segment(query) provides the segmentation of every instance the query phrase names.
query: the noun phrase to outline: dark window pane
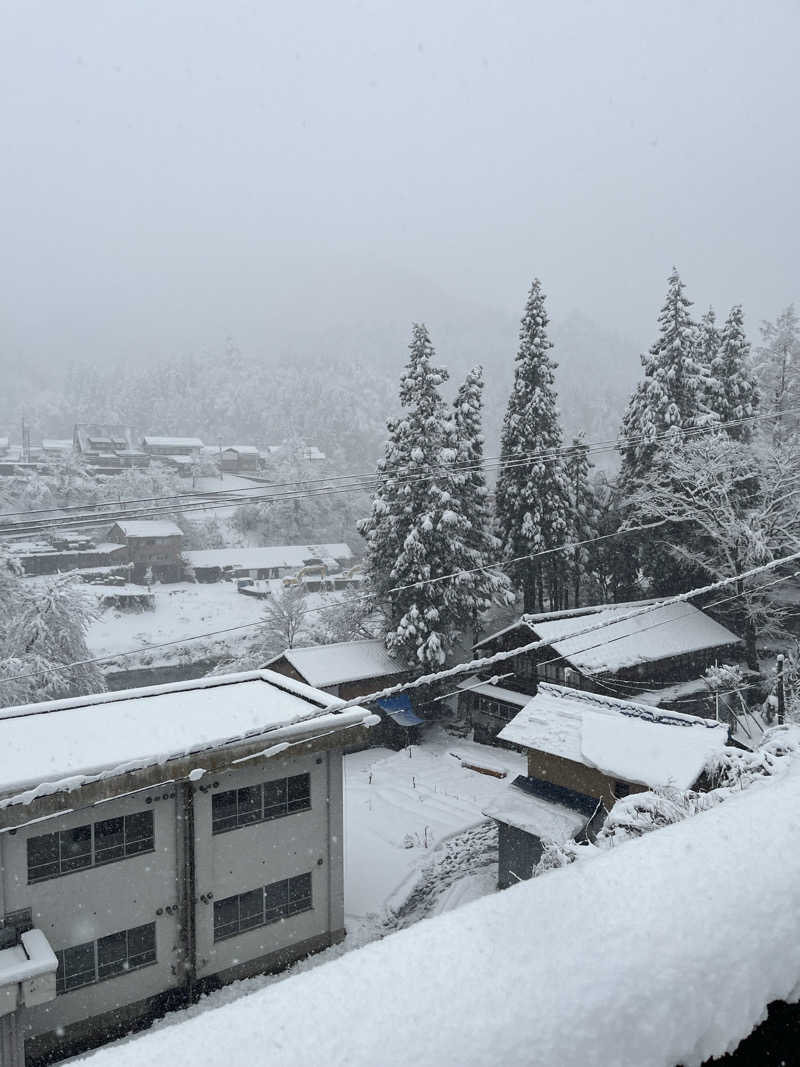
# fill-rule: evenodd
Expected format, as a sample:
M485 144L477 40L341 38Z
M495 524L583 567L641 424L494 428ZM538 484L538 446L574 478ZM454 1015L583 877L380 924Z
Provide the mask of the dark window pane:
M242 931L263 925L263 908L264 890L261 888L239 895L239 927Z
M287 910L287 902L288 884L285 880L265 887L264 894L265 918L266 923L276 921L285 915Z
M238 896L233 896L214 903L214 938L215 942L238 932Z
M99 939L97 943L98 957L98 972L100 980L122 973L127 969L127 939L126 932L122 931Z
M155 923L150 923L128 930L128 962L130 968L140 967L156 961Z
M122 817L104 820L95 823L95 863L100 864L122 858L124 854L124 823Z
M64 873L91 866L91 859L92 831L91 824L60 832L61 870Z
M276 781L270 782L264 784L264 817L267 818L277 817L286 813L286 779L281 779Z
M237 789L237 806L238 826L258 821L262 818L261 809L261 785Z
M235 828L237 807L236 796L236 789L217 794L212 797L212 831L216 833Z
M304 810L310 807L310 777L308 773L291 777L287 780L288 808L289 812Z
M288 885L288 907L287 914L291 915L312 908L312 885L311 874L307 873L290 879Z
M96 980L95 975L94 942L89 942L64 950L64 985L65 991L92 983Z
M59 857L58 834L52 833L31 838L27 841L27 852L28 874L30 881L52 877L59 873Z
M129 856L152 850L154 846L154 816L152 811L146 811L125 817L125 854Z

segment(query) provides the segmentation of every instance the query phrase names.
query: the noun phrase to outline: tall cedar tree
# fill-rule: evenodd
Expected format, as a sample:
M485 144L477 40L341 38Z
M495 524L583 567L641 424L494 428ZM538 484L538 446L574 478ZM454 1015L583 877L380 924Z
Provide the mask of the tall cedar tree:
M622 425L623 482L640 481L650 468L657 452L664 444L658 440L665 433L676 441L681 439L681 430L711 423L715 420L705 403L708 380L706 370L698 358L698 341L697 330L689 314L692 303L684 294L684 286L674 267L668 281L667 297L659 315L659 335L646 356L641 357L645 375L630 400Z
M548 319L541 283L535 278L530 290L520 329L520 344L516 359L514 384L504 419L501 443L501 466L496 489L497 531L508 559L545 551L564 541L568 530L568 492L560 455L546 456L541 454L561 449L562 440L554 381L555 362L548 354L552 346L547 333ZM512 574L523 589L524 611L544 610L545 592L552 607L561 607L564 597L564 558L558 553L513 564ZM524 453L536 453L533 459L519 462Z
M501 542L492 532L489 497L483 465L484 455L484 439L481 423L484 380L482 367L475 367L468 373L454 400L454 426L456 438L456 484L462 511L469 521L469 532L463 544L465 550L464 569L485 568L496 562L500 554ZM471 609L473 631L477 628L479 615L489 607L493 600L511 601L510 583L505 575L497 571L482 570L476 573L465 574L459 583L472 601Z
M731 310L723 326L716 355L710 362L711 390L709 400L710 406L721 422L728 423L749 418L757 413L760 399L758 384L751 366L750 347L745 335L741 305L735 305ZM752 439L752 423L726 426L727 435L737 441L748 442Z
M796 435L800 426L800 417L796 410L800 404L800 325L794 305L789 305L773 322L765 321L761 325L762 343L758 351L759 360L757 371L762 390L763 406L766 412L777 417L764 424L767 432L771 432L773 443L776 447L787 442Z
M374 590L386 604L387 621L386 648L408 667L426 669L440 667L458 637L462 624L472 616L457 580L420 584L462 568L470 526L458 496L457 448L454 420L450 418L438 388L447 378L447 372L433 364L435 354L425 325L413 325L409 362L401 380L400 400L406 414L388 423L390 436L383 461L378 464L378 484L370 516L358 525L367 542L368 567Z
M570 449L566 456L564 470L568 486L570 506L569 513L570 535L576 546L569 555L568 572L574 606L580 606L582 590L586 591L588 577L598 569L598 557L592 544L579 544L598 536L598 509L592 484L589 476L592 465L589 459L589 451L582 435L573 439Z

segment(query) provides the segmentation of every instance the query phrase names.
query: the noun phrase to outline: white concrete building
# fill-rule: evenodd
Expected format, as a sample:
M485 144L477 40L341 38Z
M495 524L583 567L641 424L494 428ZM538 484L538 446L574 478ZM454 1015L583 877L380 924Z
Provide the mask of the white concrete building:
M51 1062L111 1039L225 982L275 968L338 941L344 936L341 747L378 719L360 707L337 713L337 699L268 670L8 709L0 712L0 1064L13 1067Z

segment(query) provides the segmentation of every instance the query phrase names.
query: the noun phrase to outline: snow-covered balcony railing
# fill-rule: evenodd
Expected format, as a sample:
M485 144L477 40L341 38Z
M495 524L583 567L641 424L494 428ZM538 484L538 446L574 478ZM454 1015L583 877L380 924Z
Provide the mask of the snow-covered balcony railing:
M18 944L0 951L0 1017L11 1013L21 1006L29 1007L54 999L56 994L56 981L57 959L44 933L37 929L32 929L21 934Z
M93 1056L92 1067L138 1067L143 1063L192 1062L193 1067L215 1067L220 1063L272 1065L307 1062L364 1067L375 1065L531 1065L645 1067L687 1067L731 1049L762 1020L769 1002L794 998L800 988L800 819L800 764L790 761L782 775L760 781L702 814L430 920L230 1004Z

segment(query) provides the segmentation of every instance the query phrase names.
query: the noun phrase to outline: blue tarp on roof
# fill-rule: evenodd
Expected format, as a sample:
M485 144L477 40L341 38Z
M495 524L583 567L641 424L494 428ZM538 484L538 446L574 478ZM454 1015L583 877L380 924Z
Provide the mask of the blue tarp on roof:
M379 707L386 712L398 725L409 727L421 724L425 721L415 714L409 695L402 694L397 696L380 699L376 701Z

